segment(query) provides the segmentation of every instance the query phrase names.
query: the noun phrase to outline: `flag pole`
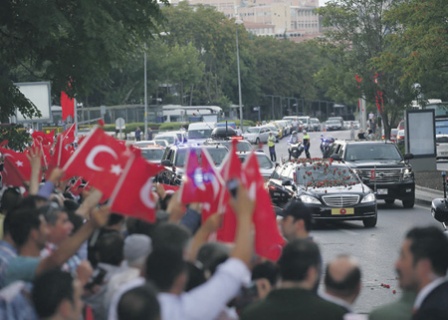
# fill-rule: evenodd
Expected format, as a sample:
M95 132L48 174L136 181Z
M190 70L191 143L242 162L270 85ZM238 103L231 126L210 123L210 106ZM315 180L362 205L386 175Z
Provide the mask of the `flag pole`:
M75 132L75 140L77 141L78 126L78 122L77 107L77 101L75 97L74 99L74 116Z

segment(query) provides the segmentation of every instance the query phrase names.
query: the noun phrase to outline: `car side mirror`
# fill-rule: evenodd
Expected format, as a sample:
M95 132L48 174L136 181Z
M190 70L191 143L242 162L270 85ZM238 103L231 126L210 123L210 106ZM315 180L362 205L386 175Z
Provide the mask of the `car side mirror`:
M414 155L411 153L406 154L404 156L404 160L409 160L414 158Z
M336 154L333 154L329 157L332 159L336 161L342 161L342 159L340 155Z
M166 167L171 167L173 165L170 160L166 159L162 161L161 160L161 164Z

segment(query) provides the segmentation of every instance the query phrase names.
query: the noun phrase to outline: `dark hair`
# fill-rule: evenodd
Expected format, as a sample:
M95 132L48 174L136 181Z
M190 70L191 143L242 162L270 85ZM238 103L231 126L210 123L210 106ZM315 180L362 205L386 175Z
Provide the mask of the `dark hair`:
M37 315L41 318L47 318L52 316L56 313L58 308L62 301L67 300L73 303L74 301L74 295L73 278L69 273L61 271L60 269L54 269L37 276L34 282L32 293L32 299Z
M312 229L313 219L311 211L303 202L299 200L293 199L286 204L281 215L284 217L288 216L292 216L295 220L303 220L306 231L310 231Z
M255 266L254 267L252 271L252 280L255 280L264 278L268 280L270 282L271 286L275 286L277 283L279 276L279 269L277 265L271 261L266 261L261 263L260 263Z
M361 272L360 267L356 266L346 274L344 278L343 278L338 281L333 278L329 268L331 264L327 264L326 269L324 280L324 285L325 283L326 288L336 292L342 296L348 296L352 295L359 286L361 282ZM349 258L349 256L345 255L341 255L337 258L345 258L343 257Z
M426 227L418 227L411 229L405 237L411 241L410 250L413 256L414 266L420 259L429 259L433 269L436 274L442 276L446 274L448 267L448 239L444 233L438 228L434 226L430 226Z
M112 233L108 233L100 236L95 246L95 250L98 256L98 263L105 263L117 266L120 265L124 258L124 241L122 237L119 233L114 232Z
M230 250L225 244L217 242L209 242L202 245L198 252L197 256L197 260L203 265L203 269L209 271L213 274L217 266L228 258Z
M321 261L319 248L318 248L317 244L310 240L304 239L295 239L287 244L284 248L278 263L282 280L291 281L301 281L306 279L307 272L310 267L316 267L319 271Z
M112 226L122 222L125 218L124 216L116 213L111 213L108 218L107 226Z
M119 320L158 320L161 316L161 310L159 302L158 302L156 289L151 284L146 284L132 289L124 293L121 297L117 306L117 314Z
M182 254L187 244L191 237L191 232L185 227L181 225L170 223L160 223L154 230L152 237L152 241L154 250L160 249L161 250L170 250L178 252Z
M126 225L127 233L128 235L135 234L143 234L149 236L151 239L152 237L153 230L157 227L155 225L143 220L129 217L126 221Z
M14 242L19 248L25 244L28 239L30 234L33 229L39 229L41 223L40 216L41 215L37 209L33 208L20 208L8 214L10 216L8 225L9 233L12 238Z
M4 191L1 197L1 201L0 204L2 213L5 214L15 209L19 206L23 199L22 195L19 189L19 188L14 187L10 187L5 190Z
M51 201L46 204L46 205L42 206L37 209L39 213L43 215L47 223L51 225L55 225L55 223L56 223L60 213L65 211L56 203L52 201Z
M169 291L172 287L177 277L184 272L187 272L187 265L182 256L178 251L163 249L155 249L148 257L146 263L146 278L154 283L160 291Z
M201 285L206 282L206 279L204 271L200 263L196 263L196 264L189 262L187 262L188 277L188 281L186 286L185 291L189 291Z

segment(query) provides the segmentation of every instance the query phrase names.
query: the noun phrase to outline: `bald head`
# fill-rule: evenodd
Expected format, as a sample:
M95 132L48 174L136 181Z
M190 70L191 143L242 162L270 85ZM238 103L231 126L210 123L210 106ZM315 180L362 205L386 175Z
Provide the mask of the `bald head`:
M329 294L345 300L352 304L359 294L361 285L361 271L357 259L348 255L339 255L328 263L326 269L324 282L326 292Z

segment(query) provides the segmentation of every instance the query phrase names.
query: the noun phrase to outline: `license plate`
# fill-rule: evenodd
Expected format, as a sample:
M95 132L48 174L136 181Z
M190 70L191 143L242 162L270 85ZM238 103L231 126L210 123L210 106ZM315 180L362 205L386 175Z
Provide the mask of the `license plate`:
M377 189L377 194L380 195L387 195L388 193L388 189Z
M332 209L331 210L331 214L334 215L353 215L354 213L354 208L334 208Z

